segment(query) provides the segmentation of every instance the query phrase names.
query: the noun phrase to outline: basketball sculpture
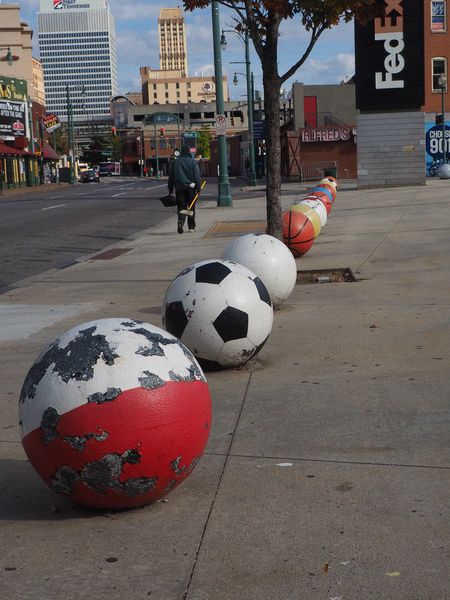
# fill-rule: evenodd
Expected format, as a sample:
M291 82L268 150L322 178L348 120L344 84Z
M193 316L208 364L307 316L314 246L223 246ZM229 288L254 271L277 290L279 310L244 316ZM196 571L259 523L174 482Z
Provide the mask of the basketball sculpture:
M69 330L56 340L39 356L26 377L20 396L19 410L23 446L30 461L43 480L56 492L63 494L79 504L102 509L124 509L148 504L164 496L182 482L192 471L202 455L209 436L211 416L211 402L207 382L195 358L179 340L158 327L131 319L116 318L88 322Z
M203 366L208 369L219 369L240 366L257 354L266 341L271 331L273 320L273 310L270 295L263 283L254 273L242 265L230 261L220 260L206 260L188 267L175 278L167 289L162 306L162 321L167 330L178 337L188 347Z
M287 248L281 241L274 237L266 234L253 233L238 237L227 245L222 255L222 259L234 261L247 267L259 277L267 288L274 306L278 305L288 298L295 286L297 273L295 260Z
M283 238L284 242L292 253L294 257L300 257L307 253L311 247L314 241L314 229L312 224L306 215L299 211L287 210L282 216L282 222Z
M307 206L314 209L317 213L319 217L321 224L322 229L327 223L327 211L323 203L316 199L306 199L298 202L296 204Z
M310 220L314 230L314 238L317 238L320 233L321 229L321 221L319 216L317 212L311 207L306 205L302 205L301 203L290 205L289 210L299 211L306 215L309 220Z

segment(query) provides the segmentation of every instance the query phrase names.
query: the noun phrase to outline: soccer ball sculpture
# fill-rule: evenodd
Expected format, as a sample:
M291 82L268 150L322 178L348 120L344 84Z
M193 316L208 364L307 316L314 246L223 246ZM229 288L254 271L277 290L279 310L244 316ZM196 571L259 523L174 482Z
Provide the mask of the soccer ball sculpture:
M270 295L261 280L251 271L242 265L229 261L215 259L199 262L183 270L172 282L166 292L162 306L162 321L168 331L179 338L192 352L205 369L215 369L235 367L244 364L260 350L266 341L271 331L273 320L273 310Z
M211 416L211 401L207 382L195 358L178 339L159 328L137 320L116 318L94 321L82 324L68 331L55 341L39 356L27 375L20 396L19 410L23 446L30 461L43 480L56 492L64 494L79 504L102 509L123 509L148 504L167 494L190 474L202 455L209 435Z
M288 298L295 287L297 272L295 260L289 250L281 241L274 237L266 234L253 233L237 237L227 245L222 255L223 259L234 261L245 266L255 273L262 281L266 287L271 297L274 306L278 305Z

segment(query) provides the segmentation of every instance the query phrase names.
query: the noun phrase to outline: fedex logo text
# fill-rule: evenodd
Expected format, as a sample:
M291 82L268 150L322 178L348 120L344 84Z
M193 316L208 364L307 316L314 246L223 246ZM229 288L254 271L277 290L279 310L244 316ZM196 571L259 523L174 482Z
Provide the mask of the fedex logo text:
M385 16L380 18L376 18L374 28L376 41L384 41L384 48L387 54L384 63L385 72L375 72L375 85L376 89L387 89L404 88L404 80L400 77L395 77L401 74L405 66L405 60L402 54L405 46L404 37L403 6L403 0L385 0Z

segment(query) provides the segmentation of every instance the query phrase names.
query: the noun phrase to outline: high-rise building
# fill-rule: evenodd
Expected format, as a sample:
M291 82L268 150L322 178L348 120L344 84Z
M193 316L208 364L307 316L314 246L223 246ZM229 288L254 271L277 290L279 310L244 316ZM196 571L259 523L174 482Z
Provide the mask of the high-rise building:
M160 53L160 69L164 71L181 71L181 77L187 77L188 71L187 54L186 35L184 19L179 8L162 8L160 12L158 22Z
M75 119L79 116L87 117L93 120L99 117L110 117L110 99L118 93L118 84L116 56L115 23L106 0L40 0L40 11L37 16L39 49L43 69L47 111L52 112L63 118L67 118L67 89L68 89Z

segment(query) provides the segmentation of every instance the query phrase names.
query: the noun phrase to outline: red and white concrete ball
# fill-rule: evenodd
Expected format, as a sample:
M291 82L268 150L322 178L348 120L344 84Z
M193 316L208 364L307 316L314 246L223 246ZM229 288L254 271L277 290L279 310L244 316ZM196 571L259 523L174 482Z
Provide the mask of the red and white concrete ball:
M194 356L176 337L153 325L126 318L114 318L84 323L68 331L50 345L36 360L27 375L20 395L19 410L23 446L30 461L43 480L56 492L64 494L79 504L102 509L122 509L145 505L155 501L171 491L190 474L202 455L209 436L211 417L211 400L206 379Z

